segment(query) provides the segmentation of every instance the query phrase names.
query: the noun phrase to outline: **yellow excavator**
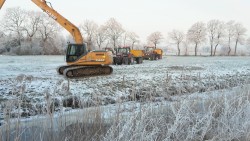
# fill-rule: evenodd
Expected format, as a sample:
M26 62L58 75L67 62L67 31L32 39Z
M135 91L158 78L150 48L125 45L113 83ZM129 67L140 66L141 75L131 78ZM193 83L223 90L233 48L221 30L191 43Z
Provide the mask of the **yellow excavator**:
M69 78L83 77L94 76L103 75L107 75L111 74L113 70L110 66L113 62L113 60L112 53L108 51L87 51L87 45L84 43L83 38L78 28L52 8L51 4L45 0L30 0L34 3L39 7L64 28L73 36L75 43L73 44L68 44L66 52L66 59L67 65L58 67L58 73L65 76ZM0 9L1 9L5 1L6 0L0 0Z

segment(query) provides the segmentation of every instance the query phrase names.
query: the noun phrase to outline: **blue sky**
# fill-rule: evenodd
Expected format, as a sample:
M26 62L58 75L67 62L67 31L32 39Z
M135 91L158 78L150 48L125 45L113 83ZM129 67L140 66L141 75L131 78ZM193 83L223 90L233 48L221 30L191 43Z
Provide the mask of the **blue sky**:
M157 31L161 31L165 37L167 33L173 29L179 29L185 31L194 23L198 21L206 22L212 19L217 19L225 21L234 20L241 23L250 31L250 19L248 16L250 12L250 0L63 0L50 0L54 8L60 13L77 25L87 19L92 20L100 24L102 24L110 18L113 17L123 25L126 30L136 32L141 38L143 40L151 33ZM29 10L35 10L39 11L40 9L33 4L31 0L7 0L0 14L0 18L8 7L20 7Z

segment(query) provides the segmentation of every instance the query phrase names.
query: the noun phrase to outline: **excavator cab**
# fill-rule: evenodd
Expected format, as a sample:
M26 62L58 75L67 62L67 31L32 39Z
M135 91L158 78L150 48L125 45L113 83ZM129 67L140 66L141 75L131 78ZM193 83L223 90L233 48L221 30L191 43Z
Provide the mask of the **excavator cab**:
M121 47L117 49L118 54L119 53L123 53L126 54L130 53L130 48L128 47Z
M79 59L83 56L87 54L88 53L87 50L87 45L85 44L68 44L66 55L66 62L70 62L69 63L77 61Z

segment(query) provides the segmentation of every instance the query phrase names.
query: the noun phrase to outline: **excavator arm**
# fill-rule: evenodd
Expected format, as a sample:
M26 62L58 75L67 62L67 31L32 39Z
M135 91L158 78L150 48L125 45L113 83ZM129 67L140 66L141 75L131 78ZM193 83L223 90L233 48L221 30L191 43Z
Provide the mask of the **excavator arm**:
M55 20L70 33L73 37L77 45L78 44L83 44L83 39L81 34L78 28L73 24L61 15L50 6L49 6L45 0L30 0L34 3L39 7L51 17Z
M6 0L0 0L0 9L1 9L5 1Z

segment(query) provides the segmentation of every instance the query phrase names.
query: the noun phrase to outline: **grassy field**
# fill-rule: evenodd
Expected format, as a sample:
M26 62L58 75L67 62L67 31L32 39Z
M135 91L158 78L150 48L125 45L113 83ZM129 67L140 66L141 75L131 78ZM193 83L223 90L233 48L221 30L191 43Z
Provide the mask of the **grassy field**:
M2 140L42 140L46 141L69 140L101 140L108 141L115 140L119 141L138 140L223 140L249 140L250 127L248 119L250 118L250 106L249 102L250 86L250 57L164 57L163 60L153 61L146 61L142 64L138 65L120 66L113 66L114 70L113 74L109 76L75 79L68 80L56 74L55 70L57 66L63 64L63 57L59 56L50 57L38 56L27 56L20 59L19 57L0 56L0 66L1 76L0 83L1 107L0 105L1 130L0 135ZM65 106L63 102L69 98L72 98L73 105L69 106ZM32 60L35 64L26 62L27 59Z

